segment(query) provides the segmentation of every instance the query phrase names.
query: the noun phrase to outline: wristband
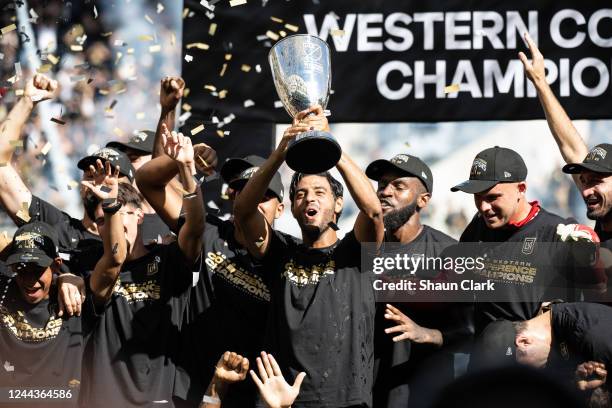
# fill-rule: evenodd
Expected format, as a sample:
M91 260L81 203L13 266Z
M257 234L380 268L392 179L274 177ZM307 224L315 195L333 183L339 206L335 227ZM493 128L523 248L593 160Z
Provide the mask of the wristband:
M203 403L220 404L221 404L221 400L219 398L213 397L206 395L204 395L202 401Z
M117 202L117 203L113 205L103 204L102 207L103 212L106 214L112 215L116 213L121 209L122 205L120 202Z
M196 198L197 196L197 190L196 192L185 194L184 193L183 198L184 200L189 199Z

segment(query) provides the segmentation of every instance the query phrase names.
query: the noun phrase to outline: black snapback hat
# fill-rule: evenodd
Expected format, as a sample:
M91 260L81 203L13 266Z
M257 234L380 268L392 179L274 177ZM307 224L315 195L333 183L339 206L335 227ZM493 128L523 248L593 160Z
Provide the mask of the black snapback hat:
M600 173L612 173L612 144L602 143L591 149L585 158L582 163L572 163L565 165L562 169L563 172L570 174L576 174L585 170Z
M96 160L100 159L104 165L108 160L112 166L120 166L120 174L127 177L133 183L135 175L135 170L126 154L113 148L105 147L97 151L90 156L87 156L81 159L77 164L78 168L84 171L88 169L90 164L95 167Z
M471 194L475 194L489 189L501 182L520 182L525 180L527 176L527 168L522 158L516 151L506 148L496 146L492 148L486 149L477 154L472 164L469 179L451 188L452 192L461 191Z
M257 155L249 155L242 158L236 157L228 158L221 167L220 174L223 180L228 184L236 178L245 170L249 168L254 167L261 166L265 161L265 159Z
M6 263L8 265L33 263L42 267L48 267L58 255L58 240L56 232L51 226L43 222L35 221L24 225L15 232Z
M152 154L154 148L155 132L148 130L143 130L132 136L131 136L127 142L113 141L107 143L106 147L114 148L118 150L123 151L127 148L135 150L140 152L144 155Z
M236 190L241 190L250 178L255 174L259 167L251 167L241 172L236 178L229 183L230 187ZM267 189L276 195L280 202L284 201L283 200L284 194L284 189L281 178L280 174L276 172L273 177Z
M388 160L381 159L370 163L366 169L366 174L371 180L379 181L382 176L389 171L398 171L407 175L416 177L423 183L429 193L432 193L433 187L433 176L429 167L418 157L406 154L399 154Z

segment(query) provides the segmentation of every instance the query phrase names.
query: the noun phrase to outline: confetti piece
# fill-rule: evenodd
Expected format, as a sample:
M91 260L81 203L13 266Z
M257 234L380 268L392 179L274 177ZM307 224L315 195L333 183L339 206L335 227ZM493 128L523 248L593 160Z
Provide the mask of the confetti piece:
M49 119L53 122L54 122L60 125L65 125L66 123L66 122L60 119L56 118L51 117L53 118Z
M279 18L272 16L271 15L270 19L275 22L280 23L282 24L283 22L283 20Z
M283 105L282 101L278 100L274 102L274 107L277 108L282 108L283 106Z
M76 52L83 51L83 47L80 45L74 45L74 44L70 46L70 50Z
M190 88L185 88L184 92L183 93L183 97L186 98L188 97L190 92Z
M219 99L223 99L227 96L228 90L224 89L225 90L221 90L218 95Z
M218 137L223 138L224 136L224 132L221 130L217 130L217 132L216 132L218 136Z
M98 12L96 6L94 5L93 9L94 15L94 19L97 19L98 16Z
M228 61L232 59L232 54L228 54L230 53L226 54L225 55L224 57L226 61Z
M268 30L265 35L269 38L275 41L279 39L279 35L275 33L272 31Z
M45 65L41 65L37 70L38 73L45 73L49 71L52 67L52 65L50 64L43 64Z
M192 107L192 106L187 103L183 103L182 108L183 110L187 112L191 111Z
M215 90L216 92L216 87L212 85L206 85L205 84L204 89L209 90L214 92Z
M134 54L134 48L128 48L127 50L127 54Z
M164 7L161 3L157 3L157 10L156 8L157 14L160 14L162 11L163 13Z
M38 15L34 9L32 8L30 8L29 13L32 19L31 20L32 23L35 24L37 23Z
M261 65L259 64L258 63L255 67L255 69L257 73L261 73L262 71Z
M190 132L192 136L193 136L199 133L204 130L204 126L205 125L201 124L200 125L192 129L191 130Z
M341 37L345 35L345 31L340 29L332 29L331 31L330 29L330 34L335 37Z
M23 140L14 140L9 142L10 146L16 148L18 147L23 148Z
M119 137L122 137L123 135L123 131L119 128L115 127L113 130L113 133Z
M187 49L196 48L203 50L207 50L209 49L209 45L204 43L198 42L196 43L191 43L186 45L186 47Z
M324 110L323 112L324 116L329 117L327 116L331 116L331 111L329 110Z
M187 16L190 10L188 8L184 8L182 15L182 17L184 20Z
M297 32L299 29L299 27L295 25L289 24L285 24L284 27L289 30L295 32Z
M216 32L217 26L217 24L215 23L211 23L208 34L211 36L214 36Z
M154 39L155 38L151 35L140 35L136 38L141 41L153 41Z
M41 150L41 152L43 155L47 155L50 150L52 146L50 142L47 142L43 147Z
M11 24L9 25L4 27L0 29L0 31L3 35L9 32L16 30L17 28L15 24Z
M161 45L157 44L158 45L153 45L149 47L149 52L152 53L156 53L161 51Z
M17 77L15 76L8 78L7 81L8 82L12 84L15 84L13 83L17 82Z
M230 0L230 6L233 7L245 4L247 3L247 0Z
M241 69L244 72L250 72L251 68L251 66L246 64L242 64Z
M141 120L145 118L145 113L143 112L139 112L136 114L136 118L139 120Z
M19 89L15 90L15 95L18 96L22 96L24 94L24 90L22 89Z
M444 92L445 94L450 93L454 93L459 92L460 89L459 84L454 84L447 86L444 88Z
M196 157L200 162L201 165L205 167L207 167L210 165L199 155L196 156Z
M204 7L211 11L211 12L214 11L215 7L215 6L210 4L207 0L201 0L200 4Z
M69 181L67 186L69 190L75 189L75 188L79 186L79 183L74 180L70 180L72 181Z
M247 108L255 105L254 101L250 99L246 100L245 100L243 104L245 108Z
M113 34L112 30L111 32L102 33L101 36L104 37L109 37Z
M176 43L176 38L175 33L171 33L171 45L173 45L173 47Z
M145 14L145 16L144 17L146 21L153 25L154 25L154 24L153 20L149 16Z
M186 62L190 62L193 61L193 56L192 56L188 54L186 54L184 58Z
M287 33L285 31L281 30L282 31L279 31L280 36L282 37L286 37Z
M22 76L22 72L21 65L19 62L17 62L14 64L15 68L16 76L20 77Z
M57 65L58 61L59 63L59 58L52 54L48 54L47 56L47 60L49 60L53 65Z
M219 75L221 77L223 77L226 71L228 64L226 63L224 63L222 67L221 71Z

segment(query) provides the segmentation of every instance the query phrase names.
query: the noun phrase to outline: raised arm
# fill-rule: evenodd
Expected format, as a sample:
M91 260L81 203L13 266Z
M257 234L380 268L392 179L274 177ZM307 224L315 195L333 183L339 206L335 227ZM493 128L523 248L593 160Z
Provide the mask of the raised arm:
M160 99L161 111L156 133L154 148L152 157L154 158L164 154L163 153L162 134L163 130L162 126L165 125L167 129L174 130L176 111L176 107L184 92L185 84L184 80L179 77L164 77L160 82Z
M299 134L310 129L307 125L299 123L299 119L294 119L294 124L286 130L279 144L266 161L261 165L256 173L250 178L245 186L237 196L234 206L234 216L237 226L243 234L247 244L247 248L253 257L260 259L267 253L271 239L272 227L268 224L263 215L257 208L263 198L271 180L284 161L289 142ZM305 116L306 112L299 114Z
M19 141L23 128L36 104L42 101L54 98L58 90L57 82L41 74L37 74L26 83L23 97L18 100L0 127L0 165L0 198L0 202L16 225L21 222L17 214L21 208L29 208L32 198L31 193L16 170L11 163L15 142Z
M215 367L215 371L214 376L209 385L203 398L200 408L220 408L222 405L222 401L227 391L229 385L243 381L246 377L249 367L249 363L248 359L234 352L226 351L220 358Z
M535 86L540 102L542 106L551 132L560 150L562 156L566 163L575 163L580 162L584 159L588 152L588 148L565 111L554 94L546 80L544 58L537 46L528 33L525 33L525 39L528 45L531 56L531 63L524 52L519 52L519 57L524 66L526 74L529 79ZM578 179L575 175L574 180L578 183Z
M118 278L122 266L127 256L127 245L122 218L120 211L122 204L117 200L118 194L118 178L120 169L117 165L112 173L109 161L104 165L97 159L96 168L90 167L93 171L94 177L92 181L82 181L81 183L87 188L100 200L104 214L103 221L99 219L95 220L100 230L103 243L104 253L96 265L90 279L90 284L95 304L100 305L105 304L111 296L114 286Z
M344 151L339 161L336 166L347 186L357 206L360 210L354 225L354 232L356 237L359 242L371 242L382 243L384 235L384 228L381 204L371 183L361 168L360 169Z
M183 254L189 262L195 262L200 255L202 246L202 239L205 223L205 213L201 190L194 177L195 173L194 151L190 138L186 137L179 133L172 132L168 138L166 133L163 135L163 139L165 154L175 162L175 166L178 167L179 177L184 191L182 205L185 216L185 223L181 228L178 235L178 244Z

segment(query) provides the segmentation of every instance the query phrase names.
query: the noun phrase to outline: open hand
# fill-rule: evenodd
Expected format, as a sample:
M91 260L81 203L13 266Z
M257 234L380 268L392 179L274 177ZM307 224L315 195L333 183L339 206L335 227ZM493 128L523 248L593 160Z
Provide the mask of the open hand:
M527 76L534 84L541 81L545 80L545 71L544 58L539 49L528 33L524 33L524 37L529 49L531 56L531 62L527 57L524 52L520 51L518 55L523 65Z
M91 191L99 200L116 200L118 193L119 175L120 167L116 165L114 171L111 172L111 164L107 160L103 166L101 159L96 159L96 167L89 165L90 171L93 176L93 180L85 180L81 181L81 184Z
M250 372L251 376L258 388L261 396L268 408L286 408L290 407L298 396L301 384L307 373L302 372L298 374L293 385L288 384L284 378L278 364L272 355L262 352L260 357L257 358L257 363L259 374L259 378L252 369Z

